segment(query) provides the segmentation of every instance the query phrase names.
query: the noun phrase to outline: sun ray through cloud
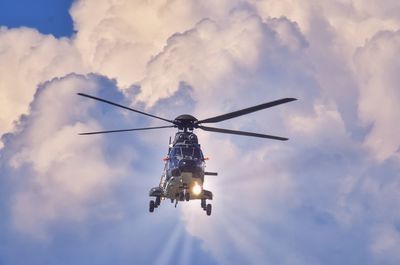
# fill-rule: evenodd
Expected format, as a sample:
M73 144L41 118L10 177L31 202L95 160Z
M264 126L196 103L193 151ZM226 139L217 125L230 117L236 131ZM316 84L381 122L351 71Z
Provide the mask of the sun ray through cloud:
M400 134L398 123L399 99L400 3L389 0L303 1L279 0L197 1L187 0L137 1L81 0L56 2L44 0L39 3L6 0L0 3L0 217L0 230L4 239L0 245L0 263L9 264L77 264L293 264L400 264L399 196ZM181 202L176 208L166 199L153 213L149 212L149 189L158 186L169 136L174 136L176 128L160 130L120 132L106 135L77 135L85 132L166 126L180 114L191 114L200 121L283 98L298 98L295 102L222 121L216 128L281 136L290 140L282 142L220 133L222 129L195 129L203 152L208 158L206 171L218 172L218 176L206 176L204 188L214 193L212 216L207 216L200 206L200 201ZM140 111L136 113L75 95L79 93L90 94ZM54 32L44 31L42 26L56 26L61 18L73 28L69 33L57 26ZM28 16L39 18L40 25L25 22ZM151 119L139 113L144 112L166 119ZM6 19L18 21L19 28ZM22 2L25 8L15 9Z

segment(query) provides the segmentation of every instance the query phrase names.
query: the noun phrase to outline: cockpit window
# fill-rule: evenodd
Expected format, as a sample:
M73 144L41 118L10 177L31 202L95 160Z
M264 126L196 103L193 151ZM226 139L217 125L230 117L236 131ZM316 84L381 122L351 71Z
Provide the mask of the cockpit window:
M177 147L176 147L172 149L171 152L171 157L182 157L182 153L181 148Z
M203 158L201 153L200 148L191 146L189 147L183 147L175 146L171 151L171 152L170 156L178 159L179 160L183 158L188 158L202 160Z

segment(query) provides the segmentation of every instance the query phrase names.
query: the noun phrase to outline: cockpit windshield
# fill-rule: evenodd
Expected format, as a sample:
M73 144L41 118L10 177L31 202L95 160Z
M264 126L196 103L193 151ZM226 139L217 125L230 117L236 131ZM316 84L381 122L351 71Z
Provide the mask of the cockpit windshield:
M171 150L170 157L180 160L184 158L192 159L197 160L203 160L203 157L201 151L199 147L189 146L176 146Z

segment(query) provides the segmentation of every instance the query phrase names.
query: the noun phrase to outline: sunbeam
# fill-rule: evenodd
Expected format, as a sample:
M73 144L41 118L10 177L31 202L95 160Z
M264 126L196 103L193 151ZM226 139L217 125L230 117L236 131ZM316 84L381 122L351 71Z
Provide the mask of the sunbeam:
M0 264L92 264L96 265L155 264L277 264L281 265L336 264L357 265L400 264L400 177L400 127L398 123L400 85L400 2L391 0L332 0L328 1L258 0L203 1L185 0L133 1L124 0L22 1L0 1L0 64L0 233ZM178 130L195 132L199 144L191 159L180 159L170 170L190 187L177 185L179 192L170 191L169 198L182 195L186 199L197 193L213 206L204 211L199 200L181 201L175 209L168 198L155 207L160 179L167 159L168 139ZM23 19L28 11L34 17L38 11L46 11L42 23L54 24L54 14L70 14L74 30L73 34L59 38L22 23L20 29L7 24L7 18ZM198 148L208 157L206 171L219 173L206 175L203 188L213 193L202 193L199 170L203 164ZM73 2L71 8L51 14L62 2ZM19 8L22 2L29 2L30 9Z

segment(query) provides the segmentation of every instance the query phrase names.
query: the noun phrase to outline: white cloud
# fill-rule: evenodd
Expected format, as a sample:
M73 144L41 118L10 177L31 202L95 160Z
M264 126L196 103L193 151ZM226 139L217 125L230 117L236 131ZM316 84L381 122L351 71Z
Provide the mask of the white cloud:
M150 59L158 53L166 43L167 38L176 33L184 31L192 26L203 17L196 14L196 5L191 1L125 1L108 1L104 0L98 1L82 0L74 3L71 13L74 20L75 28L78 32L74 40L74 44L84 55L85 63L91 67L92 71L100 72L118 80L122 87L126 87L144 78L146 66Z
M396 58L400 51L400 32L383 31L378 34L357 51L355 59L358 75L358 81L360 85L360 96L359 107L360 117L364 123L372 126L371 131L365 141L366 146L370 148L375 155L377 159L381 161L386 159L399 150L400 144L400 128L397 124L400 108L398 102L400 95L399 85L400 79L397 70L400 66L400 61Z
M170 38L162 53L158 54L148 65L148 72L145 79L141 83L142 92L139 96L140 100L154 104L158 99L171 96L179 86L182 81L194 86L196 98L216 96L222 93L232 93L220 87L225 80L241 69L246 72L256 67L262 50L260 46L266 43L268 36L264 35L262 22L259 18L250 14L234 13L229 20L219 23L207 19L200 22L192 29L182 34L177 34ZM250 45L253 49L247 50Z
M117 93L111 82L106 83L101 78L94 76L85 77L74 75L70 75L61 79L55 79L46 83L40 87L30 108L30 113L22 118L18 126L17 132L6 136L5 141L4 153L2 159L3 166L10 168L2 173L18 180L15 192L12 196L12 214L13 224L18 231L36 236L40 238L46 238L48 225L62 219L77 222L84 221L90 214L90 203L96 200L100 203L112 203L112 197L109 196L114 184L131 171L129 164L132 157L124 156L124 160L117 160L118 154L113 158L108 157L107 152L114 153L100 137L83 137L76 134L80 132L99 128L98 122L91 117L90 112L94 105L83 100L75 93L87 90L94 94L107 90L109 95ZM123 147L119 152L124 153Z
M50 35L44 36L35 30L26 28L16 29L9 29L2 27L0 30L0 116L0 133L4 133L12 130L12 122L18 119L19 115L27 112L29 103L32 99L38 85L40 83L58 76L62 76L70 72L84 72L81 61L80 55L72 45L70 39L56 39Z
M99 1L81 0L75 2L71 11L77 32L72 38L56 39L29 29L0 29L0 132L14 132L5 136L1 155L2 181L14 183L8 192L12 222L17 231L41 238L54 238L61 232L53 227L63 222L79 224L86 228L100 220L108 228L89 235L97 238L116 226L110 220L119 220L119 237L135 227L129 235L145 237L149 230L137 228L126 220L127 213L142 227L150 224L164 233L163 242L171 235L174 247L163 250L159 259L167 262L183 233L176 226L162 225L152 216L137 215L146 203L147 185L154 185L158 180L142 177L160 173L155 164L166 133L161 132L140 136L76 137L78 131L141 125L146 121L78 97L74 93L84 89L127 104L132 104L169 118L186 111L203 118L287 96L298 97L300 101L223 123L221 127L255 131L288 136L292 140L284 143L198 132L205 154L211 156L207 169L221 173L218 177L208 177L205 185L215 193L214 214L207 218L198 204L183 205L182 219L187 231L203 242L203 246L222 264L246 263L257 264L359 264L398 263L398 206L398 153L400 132L396 123L398 108L398 90L399 16L397 1L249 1ZM180 222L168 205L161 205L159 219ZM106 76L87 75L65 75L71 72L83 73L97 72ZM126 245L120 256L130 257ZM12 122L24 113L17 124L12 128Z

